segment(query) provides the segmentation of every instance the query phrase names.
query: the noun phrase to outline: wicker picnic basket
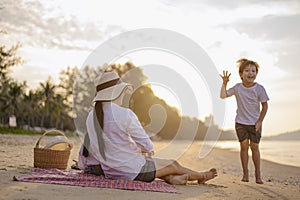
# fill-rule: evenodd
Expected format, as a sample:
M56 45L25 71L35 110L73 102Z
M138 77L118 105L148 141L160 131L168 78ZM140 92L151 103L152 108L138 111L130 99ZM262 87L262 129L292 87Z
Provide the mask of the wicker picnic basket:
M52 130L46 131L37 141L34 150L34 167L41 168L49 168L66 169L67 167L70 154L73 145L69 145L67 149L63 150L57 150L42 148L40 148L40 142L43 137L48 134L58 134L62 136L66 135L62 132L54 129Z

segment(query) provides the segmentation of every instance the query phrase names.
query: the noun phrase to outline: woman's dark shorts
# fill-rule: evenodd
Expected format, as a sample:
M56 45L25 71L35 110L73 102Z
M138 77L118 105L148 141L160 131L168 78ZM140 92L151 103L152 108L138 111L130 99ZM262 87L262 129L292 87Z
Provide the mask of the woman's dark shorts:
M83 171L86 173L92 174L100 176L102 176L100 175L104 176L104 173L102 169L101 165L90 165Z
M156 171L155 164L152 158L150 157L145 157L146 161L145 165L142 168L140 172L134 180L136 180L146 182L150 182L154 180L156 175Z
M150 182L154 180L156 175L156 171L155 164L152 158L150 157L145 157L146 162L144 166L142 168L140 172L136 177L134 180L137 180L145 182ZM105 176L105 175L102 169L101 165L90 165L85 169L85 173L93 174L96 175L101 176L101 175Z
M236 131L239 142L241 142L245 140L245 139L249 139L253 142L258 144L260 142L261 136L261 132L257 132L255 128L255 125L246 125L238 123L236 123L235 126Z

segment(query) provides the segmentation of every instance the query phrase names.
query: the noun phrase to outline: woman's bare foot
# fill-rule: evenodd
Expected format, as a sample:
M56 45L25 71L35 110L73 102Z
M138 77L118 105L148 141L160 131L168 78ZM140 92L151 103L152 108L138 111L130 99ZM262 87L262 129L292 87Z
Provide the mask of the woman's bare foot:
M198 180L198 184L202 184L211 179L215 178L217 175L217 170L214 168L210 169L209 171L205 172L203 172L203 178L199 179Z
M168 175L162 178L168 183L174 185L185 185L187 183L188 179L188 174L185 174L181 175Z

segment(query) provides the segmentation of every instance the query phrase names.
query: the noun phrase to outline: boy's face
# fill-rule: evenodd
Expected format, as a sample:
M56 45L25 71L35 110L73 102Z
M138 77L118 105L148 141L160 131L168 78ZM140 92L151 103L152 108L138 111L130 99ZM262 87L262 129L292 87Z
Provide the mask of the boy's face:
M244 83L254 83L254 81L256 78L257 74L256 67L253 65L247 65L249 66L245 67L242 73L240 73L241 78Z

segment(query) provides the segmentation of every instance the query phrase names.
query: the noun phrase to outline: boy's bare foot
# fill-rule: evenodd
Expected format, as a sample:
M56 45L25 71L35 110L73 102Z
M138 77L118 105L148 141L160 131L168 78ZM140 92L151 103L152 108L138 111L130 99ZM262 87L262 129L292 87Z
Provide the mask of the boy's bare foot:
M211 179L215 178L217 175L217 170L214 168L210 169L209 171L205 172L203 172L203 178L199 179L198 180L198 184L202 184Z
M249 177L244 175L242 179L240 180L244 182L249 182Z
M255 171L256 183L259 184L263 184L263 181L261 179L260 171Z
M173 185L185 185L187 183L188 179L188 174L184 174L182 175L169 175L168 180L169 183Z
M243 177L241 181L245 182L249 182L249 174L247 170L245 173L244 171Z

